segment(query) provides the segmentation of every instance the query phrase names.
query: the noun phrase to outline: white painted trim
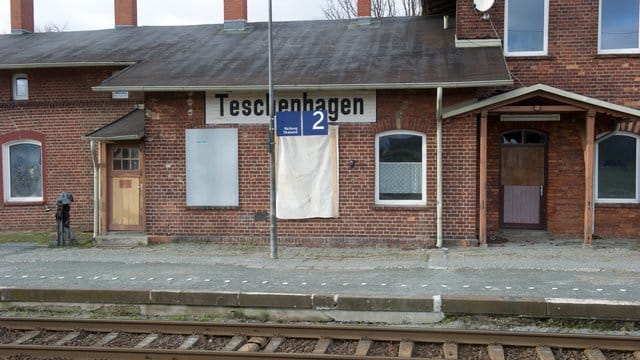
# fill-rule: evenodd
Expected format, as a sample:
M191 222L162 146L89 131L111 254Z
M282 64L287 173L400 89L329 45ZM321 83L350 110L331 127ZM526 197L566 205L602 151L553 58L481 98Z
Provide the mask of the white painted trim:
M548 55L549 14L549 0L544 0L544 23L543 46L543 50L539 51L517 51L511 52L508 48L508 16L509 0L505 0L504 23L504 52L505 56L511 57L532 56L544 56Z
M638 39L639 43L637 48L613 49L602 49L602 1L604 0L599 0L598 21L598 54L635 54L640 53L640 6L639 9L638 20L637 22L639 26L638 29L639 34Z
M492 87L509 86L513 85L513 78L501 80L450 82L418 83L369 83L347 84L304 84L276 85L275 90L283 91L302 90L312 91L313 90L374 90L385 89L389 90L400 89L434 89L439 87L446 88L459 88ZM101 85L92 87L92 91L104 91L109 92L119 90L124 90L134 92L183 92L188 91L192 92L199 91L264 91L269 89L265 83L264 85L214 85L202 86L198 85L188 86L167 85L115 86Z
M458 39L456 34L455 43L455 48L466 48L487 47L502 47L502 39Z
M595 146L594 169L594 195L595 203L602 204L635 204L640 203L640 136L631 133L619 132L613 132L597 140ZM614 136L627 136L636 139L636 171L635 178L636 176L635 198L620 199L604 198L598 198L598 182L599 144L604 141L609 139Z
M12 77L12 99L15 100L28 100L29 98L29 84L28 75L23 73L18 73L20 74L14 74ZM18 95L17 90L18 92L18 80L25 80L26 82L26 95Z
M42 164L44 160L42 152L42 143L36 140L26 139L19 139L21 140L12 141L2 144L2 164L4 201L7 203L16 203L39 202L43 201L43 195L36 197L21 197L17 198L11 197L10 167L10 147L19 144L32 144L40 146L41 160L41 177L40 181L42 182L41 187L42 192L44 193L44 173L42 170Z
M419 132L407 130L394 130L390 131L382 132L375 135L375 204L385 206L407 206L426 205L426 201L427 195L426 190L426 171L427 167L426 150L426 135ZM379 196L380 185L379 182L379 140L382 136L395 135L407 135L420 136L422 139L422 166L421 183L422 199L418 200L381 200Z

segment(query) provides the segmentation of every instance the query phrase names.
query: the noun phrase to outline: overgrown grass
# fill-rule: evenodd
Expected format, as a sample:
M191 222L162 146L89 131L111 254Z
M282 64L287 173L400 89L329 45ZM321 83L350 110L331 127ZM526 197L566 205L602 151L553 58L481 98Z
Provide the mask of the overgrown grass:
M51 245L55 243L57 239L57 232L24 231L18 232L0 232L0 244L15 243L30 243L42 245ZM78 233L74 233L77 242L77 246L84 247L88 247L92 246L92 233L82 232Z

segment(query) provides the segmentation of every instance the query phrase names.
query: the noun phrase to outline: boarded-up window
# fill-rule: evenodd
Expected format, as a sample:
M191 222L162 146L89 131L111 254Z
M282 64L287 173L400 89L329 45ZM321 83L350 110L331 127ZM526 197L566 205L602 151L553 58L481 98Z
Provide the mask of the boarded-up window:
M238 129L188 129L185 136L186 156L186 184L187 206L239 206L238 153Z

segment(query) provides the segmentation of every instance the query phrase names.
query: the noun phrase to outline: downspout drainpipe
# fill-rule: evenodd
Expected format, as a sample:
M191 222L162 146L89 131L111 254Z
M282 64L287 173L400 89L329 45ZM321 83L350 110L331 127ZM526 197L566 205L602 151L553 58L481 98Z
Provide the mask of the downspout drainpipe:
M93 236L94 240L99 234L99 164L98 159L96 141L91 139L90 144L90 149L94 168L93 177L94 175L93 201L94 199L93 220Z
M442 199L443 186L442 175L443 171L442 166L442 112L443 90L442 86L437 88L436 105L436 172L437 176L436 185L437 190L436 195L436 244L437 248L442 248L443 244L443 236L442 213L443 206Z

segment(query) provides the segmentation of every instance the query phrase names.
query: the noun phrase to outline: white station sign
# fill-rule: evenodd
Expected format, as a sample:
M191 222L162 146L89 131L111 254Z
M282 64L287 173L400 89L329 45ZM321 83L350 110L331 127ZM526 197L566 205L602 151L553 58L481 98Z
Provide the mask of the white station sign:
M303 92L276 92L276 112L298 111L302 112L307 111L326 110L329 123L367 123L376 121L376 91L346 91L342 92L322 91L305 91ZM269 93L255 92L206 92L206 124L269 124Z

